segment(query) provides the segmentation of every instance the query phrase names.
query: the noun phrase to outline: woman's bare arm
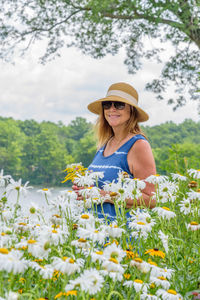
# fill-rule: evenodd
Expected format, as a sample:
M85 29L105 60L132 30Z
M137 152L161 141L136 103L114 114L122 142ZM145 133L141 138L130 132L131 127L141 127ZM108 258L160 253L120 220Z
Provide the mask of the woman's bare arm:
M148 176L157 174L156 173L156 168L154 159L151 148L149 144L146 140L138 140L133 146L130 150L127 157L129 168L134 177L143 180L147 178ZM131 199L127 199L127 208L129 208L133 206L145 206L151 208L155 207L156 203L156 201L151 199L152 195L155 190L154 185L146 182L146 186L142 191L142 199L137 199L137 204Z

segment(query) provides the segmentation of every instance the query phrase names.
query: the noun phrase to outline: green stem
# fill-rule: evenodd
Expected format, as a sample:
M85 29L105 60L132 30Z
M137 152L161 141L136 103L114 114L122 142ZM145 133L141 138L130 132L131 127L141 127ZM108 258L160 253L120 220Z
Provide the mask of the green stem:
M123 299L123 297L119 292L115 291L111 291L109 295L108 296L107 300L110 300L113 295L115 295L122 299Z
M19 198L20 194L19 190L17 190L17 200L15 206L14 214L13 221L14 221L17 215L18 206L19 202Z

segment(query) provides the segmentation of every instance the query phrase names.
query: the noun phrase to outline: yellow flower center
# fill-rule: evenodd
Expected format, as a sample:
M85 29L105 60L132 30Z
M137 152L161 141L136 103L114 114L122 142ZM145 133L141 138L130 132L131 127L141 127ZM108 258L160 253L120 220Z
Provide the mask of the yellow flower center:
M128 280L129 278L130 280L131 274L124 274L124 276L123 274L124 278Z
M2 231L1 236L5 236L7 234L3 232Z
M19 222L21 223L18 223L18 225L22 225L26 226L27 224L23 222Z
M111 192L110 195L112 197L117 196L117 193L115 192Z
M116 259L112 257L110 257L109 261L114 262L112 263L118 264L118 263L117 259Z
M52 215L56 217L58 218L61 218L61 216L57 214Z
M139 222L141 221L137 222L138 225L147 225L143 222Z
M159 278L157 279L163 280L167 280L165 277L161 276L160 276L156 278Z
M89 215L85 214L84 214L80 216L82 217L80 218L85 219L89 219Z
M8 254L9 253L8 249L4 248L0 248L0 253L3 254Z
M167 207L162 207L162 209L169 211L171 210Z
M52 233L58 233L57 230L53 229L55 230L52 230Z
M144 261L140 258L135 258L134 261L141 263Z
M99 255L103 255L103 252L101 251L96 251L98 252L94 252Z
M99 233L99 231L97 230L95 230L94 233Z
M175 295L177 295L177 292L174 290L170 289L166 291L169 293Z
M86 239L82 238L81 237L78 241L78 242L83 243L87 242L86 241Z
M32 244L36 243L36 240L30 240L32 239L28 240L28 244Z
M69 258L65 256L61 258L63 259L61 260L66 261L67 258Z
M41 190L45 191L48 191L48 188L44 188Z
M133 281L137 283L143 284L143 281L138 279L137 279Z
M71 257L69 260L69 263L74 264L75 260L74 261Z
M194 221L193 221L189 224L192 225L198 225L198 223Z

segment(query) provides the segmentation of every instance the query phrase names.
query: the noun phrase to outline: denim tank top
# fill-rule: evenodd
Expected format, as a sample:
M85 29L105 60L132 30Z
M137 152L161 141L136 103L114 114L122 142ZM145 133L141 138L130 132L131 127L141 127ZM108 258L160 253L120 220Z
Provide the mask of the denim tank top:
M128 153L131 148L137 140L142 140L140 139L147 140L140 134L134 136L125 143L117 150L112 154L106 157L103 155L106 145L99 149L94 158L92 162L89 166L88 169L98 173L99 171L104 173L104 177L98 180L98 187L102 189L104 184L112 182L112 181L117 182L118 177L118 173L124 171L129 174L132 179L133 177L129 169L127 158ZM116 214L115 209L113 204L106 202L103 205L104 214L102 214L102 209L101 205L97 205L98 218L104 218L104 215L107 215L109 221L115 220ZM129 214L126 216L129 217Z

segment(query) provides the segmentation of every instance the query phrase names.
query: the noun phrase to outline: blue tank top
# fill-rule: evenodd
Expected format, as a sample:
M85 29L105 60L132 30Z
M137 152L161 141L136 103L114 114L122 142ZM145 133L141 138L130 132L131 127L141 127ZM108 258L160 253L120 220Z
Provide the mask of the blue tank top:
M128 164L127 157L129 151L136 141L142 139L147 140L140 134L134 136L125 143L117 150L112 154L106 157L103 155L106 145L99 149L94 158L92 162L87 169L97 172L104 172L104 177L98 181L98 187L102 189L104 184L112 182L112 181L117 182L119 172L127 172L132 179L134 175L130 172ZM115 220L116 214L115 209L113 204L106 202L102 204L104 212L103 214L101 205L97 205L98 218L104 218L104 217L104 213L108 218L111 222L114 218ZM129 217L129 214L126 216Z

